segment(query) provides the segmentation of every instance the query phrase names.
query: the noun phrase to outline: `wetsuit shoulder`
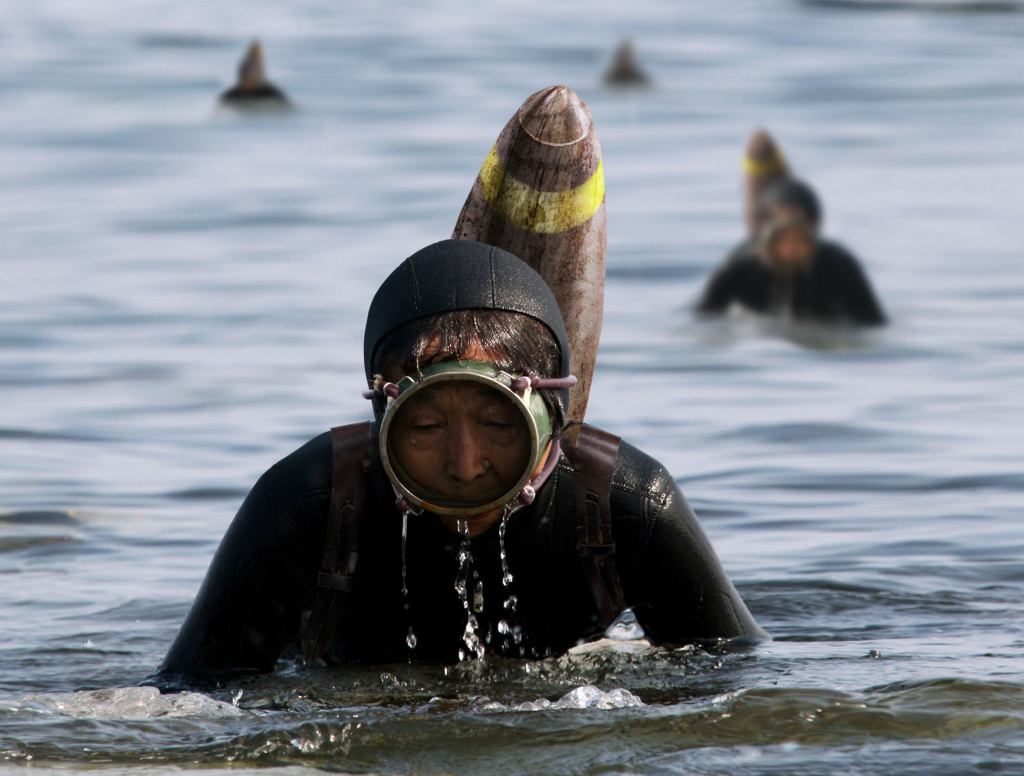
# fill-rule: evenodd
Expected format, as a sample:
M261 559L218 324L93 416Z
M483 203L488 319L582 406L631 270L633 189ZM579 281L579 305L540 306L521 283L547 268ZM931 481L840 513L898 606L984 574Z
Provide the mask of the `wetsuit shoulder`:
M735 246L720 264L707 282L697 305L697 311L702 314L725 313L733 302L740 302L749 305L768 279L767 273L758 257L754 243L747 239Z
M666 468L658 461L624 440L620 444L618 456L613 476L613 492L625 498L628 493L636 496L663 500L671 490L675 488L675 482Z
M302 610L309 605L317 571L331 488L331 435L322 433L269 468L253 486L221 541L195 601L161 667L150 683L167 688L209 685L228 675L271 671L285 644L297 637Z
M862 272L859 262L852 253L842 244L830 239L820 239L815 260L817 265L827 268L829 272L847 274L857 272Z
M859 260L842 245L831 240L821 240L815 259L815 272L829 288L829 293L834 297L840 316L854 323L865 325L881 325L886 323L886 317Z
M651 639L664 643L685 643L707 639L746 637L756 640L764 635L727 576L699 522L668 470L659 461L624 441L620 447L612 483L613 534L618 548L616 555L628 604L633 608Z
M314 437L270 467L261 478L287 486L287 492L292 496L331 487L332 469L332 444L330 432L325 432Z

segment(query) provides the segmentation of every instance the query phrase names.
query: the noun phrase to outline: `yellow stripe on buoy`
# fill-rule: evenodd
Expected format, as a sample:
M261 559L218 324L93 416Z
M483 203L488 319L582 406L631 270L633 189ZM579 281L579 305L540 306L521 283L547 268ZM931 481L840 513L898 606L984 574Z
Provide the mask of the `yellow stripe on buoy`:
M774 175L782 171L784 167L784 158L780 152L779 154L771 158L763 161L753 159L748 155L743 157L743 169L745 173L753 177L758 178L766 177Z
M538 190L517 180L506 172L498 157L497 148L493 147L483 164L479 175L484 196L489 205L508 222L523 230L543 234L554 234L566 231L585 223L591 218L604 201L605 187L603 172L603 160L599 160L596 170L588 180L573 189L551 192Z

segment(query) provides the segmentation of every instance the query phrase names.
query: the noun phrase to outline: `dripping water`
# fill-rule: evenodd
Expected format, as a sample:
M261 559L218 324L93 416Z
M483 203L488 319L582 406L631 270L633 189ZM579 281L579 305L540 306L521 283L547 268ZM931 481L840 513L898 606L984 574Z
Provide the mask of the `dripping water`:
M401 543L401 570L403 603L406 619L409 624L406 639L406 643L410 652L409 657L411 663L417 643L417 638L411 622L411 616L407 578L407 551L408 521L412 510L404 510L402 516Z
M513 577L509 570L505 539L508 521L512 510L506 507L503 513L499 528L499 537L500 557L502 572L502 584L507 592L513 580Z
M474 612L477 594L479 590L481 609L483 596L482 584L473 568L473 560L470 541L468 520L459 520L457 526L462 540L457 554L458 566L454 587L466 613L467 617L463 638L464 648L459 649L459 660L463 661L473 657L480 659L484 655L485 647L478 633L478 623ZM474 580L474 599L472 608L469 593L469 585L472 572Z
M509 568L506 544L506 533L509 519L512 513L512 508L506 507L499 526L499 538L500 558L502 574L502 583L505 594L502 616L497 625L497 631L502 637L502 649L507 652L511 647L511 641L518 645L522 642L522 629L514 621L518 600L511 587L514 580Z

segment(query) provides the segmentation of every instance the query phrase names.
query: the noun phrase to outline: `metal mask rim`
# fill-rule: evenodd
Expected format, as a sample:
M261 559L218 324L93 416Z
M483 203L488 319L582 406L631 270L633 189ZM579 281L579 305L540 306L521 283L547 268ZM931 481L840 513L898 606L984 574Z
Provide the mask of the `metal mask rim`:
M541 430L531 406L535 397L550 425L549 413L542 400L528 386L521 394L511 388L513 376L486 362L453 360L431 365L422 369L419 376L405 376L398 383L400 393L388 402L383 415L379 435L380 458L388 478L397 492L415 507L440 515L469 516L481 514L511 503L530 481L544 451L550 442L551 429ZM463 502L427 499L416 493L402 477L401 468L392 458L388 443L391 424L403 405L422 390L436 384L457 381L475 382L484 384L510 399L525 421L530 440L530 449L525 470L513 485L500 496L483 504L467 504Z

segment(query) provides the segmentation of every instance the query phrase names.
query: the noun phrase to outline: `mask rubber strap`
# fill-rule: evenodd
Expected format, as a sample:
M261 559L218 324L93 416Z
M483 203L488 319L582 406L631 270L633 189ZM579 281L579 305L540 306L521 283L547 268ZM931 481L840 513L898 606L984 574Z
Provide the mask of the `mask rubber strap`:
M534 372L526 376L521 376L513 378L511 382L511 389L520 394L528 388L547 389L562 389L571 388L575 386L577 382L576 376L570 375L565 377L549 378L541 377Z
M375 388L371 390L366 390L362 392L363 399L373 400L378 392L383 394L388 397L395 398L398 396L400 390L397 384L389 382L384 382L379 388Z
M516 377L512 379L510 387L514 392L523 393L527 388L544 389L565 389L574 387L577 383L577 377L573 375L555 378L545 378L533 373L529 375ZM399 390L397 383L384 382L379 387L375 386L373 390L366 390L361 393L364 399L373 399L378 392L393 398L397 397Z
M551 444L547 459L540 472L527 483L521 490L514 500L514 504L522 506L528 506L535 500L537 492L547 480L557 465L560 457L561 448L559 439L554 439Z

